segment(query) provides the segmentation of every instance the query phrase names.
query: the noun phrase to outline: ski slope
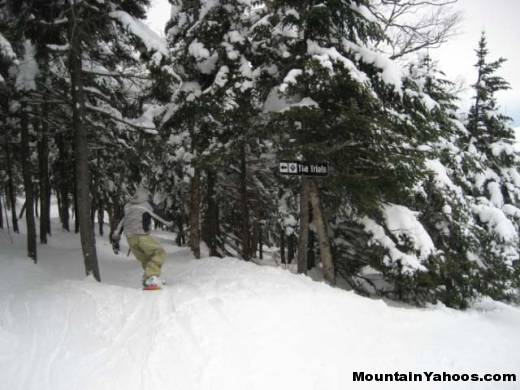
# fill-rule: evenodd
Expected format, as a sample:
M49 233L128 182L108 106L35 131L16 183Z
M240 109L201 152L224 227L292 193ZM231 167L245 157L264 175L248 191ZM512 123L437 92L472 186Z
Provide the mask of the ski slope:
M143 292L140 288L141 271L134 258L113 254L107 240L98 238L100 265L103 280L101 284L84 276L78 237L56 228L48 246L39 247L39 265L34 265L24 257L24 236L16 237L13 245L5 232L0 230L0 390L161 390L252 390L435 389L512 389L520 389L520 383L474 382L441 383L377 382L353 383L353 372L379 373L436 371L455 374L520 373L520 309L488 300L463 313L440 306L425 309L409 308L361 297L277 268L256 265L230 258L194 260L186 248L177 248L166 235L161 238L169 255L163 271L169 285L161 292Z

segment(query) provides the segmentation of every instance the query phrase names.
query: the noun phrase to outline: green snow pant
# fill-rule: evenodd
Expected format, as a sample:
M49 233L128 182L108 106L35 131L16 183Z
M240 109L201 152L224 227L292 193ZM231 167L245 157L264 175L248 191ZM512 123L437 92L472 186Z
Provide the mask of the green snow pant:
M134 235L127 238L131 251L143 267L144 273L144 280L152 276L159 276L166 256L165 250L161 247L159 243L149 235Z

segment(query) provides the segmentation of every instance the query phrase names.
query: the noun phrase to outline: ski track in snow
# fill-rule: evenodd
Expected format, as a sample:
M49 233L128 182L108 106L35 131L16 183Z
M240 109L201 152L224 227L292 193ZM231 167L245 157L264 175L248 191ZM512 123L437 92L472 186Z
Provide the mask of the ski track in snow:
M103 284L84 277L79 240L75 235L61 232L55 226L55 233L48 246L39 248L39 264L35 266L24 258L25 242L18 236L13 245L0 233L0 342L0 390L115 390L177 390L245 390L275 389L322 390L365 389L514 390L520 388L519 383L405 383L352 383L352 371L372 373L436 371L455 374L515 373L520 376L520 309L487 300L464 313L440 306L424 309L404 307L361 297L283 270L230 259L192 259L188 249L175 247L165 235L159 238L168 251L168 259L163 269L168 285L160 292L144 292L140 289L141 271L137 262L131 257L113 255L106 239L97 238ZM126 254L126 244L120 252Z

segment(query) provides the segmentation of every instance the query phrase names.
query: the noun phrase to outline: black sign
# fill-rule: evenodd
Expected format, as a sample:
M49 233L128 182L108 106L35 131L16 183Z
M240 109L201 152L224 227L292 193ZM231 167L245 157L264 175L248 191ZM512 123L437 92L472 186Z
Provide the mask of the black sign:
M281 161L279 165L279 173L286 175L311 176L328 176L328 163L321 162L321 163L310 162L294 161Z

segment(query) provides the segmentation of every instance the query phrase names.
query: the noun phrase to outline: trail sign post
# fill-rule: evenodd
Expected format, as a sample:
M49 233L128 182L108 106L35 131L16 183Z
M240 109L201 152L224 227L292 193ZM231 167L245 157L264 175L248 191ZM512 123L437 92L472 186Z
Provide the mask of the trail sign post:
M328 176L328 162L314 162L292 161L281 161L279 164L279 170L280 174L286 175L305 176Z

